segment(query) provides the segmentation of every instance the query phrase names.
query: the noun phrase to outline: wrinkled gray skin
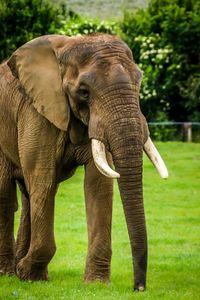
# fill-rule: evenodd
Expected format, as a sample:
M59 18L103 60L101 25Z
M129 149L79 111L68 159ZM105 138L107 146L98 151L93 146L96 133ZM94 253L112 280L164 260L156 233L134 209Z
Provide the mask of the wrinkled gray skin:
M78 165L85 165L85 181L84 185L88 230L88 252L85 271L85 281L101 280L105 282L109 281L111 253L111 229L113 180L102 175L95 167L91 152L91 139L94 138L103 142L111 155L107 153L109 164L113 161L116 171L121 174L118 182L129 234L133 259L134 277L134 289L144 290L146 283L147 255L147 238L143 202L142 179L142 158L143 146L148 137L147 125L139 107L139 90L141 73L133 61L131 52L127 45L116 37L102 34L82 37L48 36L37 38L18 49L9 60L0 66L0 259L0 270L2 274L12 273L16 270L17 277L27 280L47 280L47 266L56 251L53 228L54 218L54 199L58 183L71 176ZM16 206L16 182L20 186L23 196L23 208L20 228L18 233L16 254L14 250L13 219Z

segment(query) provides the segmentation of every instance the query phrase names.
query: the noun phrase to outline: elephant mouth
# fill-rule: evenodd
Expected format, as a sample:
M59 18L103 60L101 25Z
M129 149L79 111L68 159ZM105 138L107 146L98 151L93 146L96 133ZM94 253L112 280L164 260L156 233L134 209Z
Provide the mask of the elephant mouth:
M96 139L92 139L92 153L95 165L100 172L101 173L107 177L112 178L119 178L120 174L113 170L112 169L108 164L106 157L105 146L102 142ZM146 154L153 164L157 170L159 174L162 179L167 179L168 177L168 171L166 166L161 156L150 138L149 136L143 147L143 149Z

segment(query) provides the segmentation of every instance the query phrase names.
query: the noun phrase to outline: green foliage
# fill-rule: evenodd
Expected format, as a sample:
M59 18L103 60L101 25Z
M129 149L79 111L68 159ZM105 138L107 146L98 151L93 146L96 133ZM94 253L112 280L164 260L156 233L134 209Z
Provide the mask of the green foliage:
M148 119L152 121L159 120L159 112L162 111L165 115L167 119L179 121L196 121L200 119L200 84L199 80L200 76L199 60L200 38L200 2L193 0L152 0L146 10L139 10L134 13L126 13L121 28L123 33L123 37L132 49L136 61L144 72L144 76L141 90L142 108Z
M54 33L57 28L60 28L62 21L70 17L69 13L66 9L65 5L54 6L52 3L47 0L0 0L0 29L1 27L0 36L0 61L9 57L12 52L18 47L30 40L38 36L43 35L50 33Z
M181 141L183 140L182 136L182 132L180 128L177 128L177 126L173 126L159 125L153 124L155 125L149 125L149 127L150 135L153 140L166 142L167 141L177 141L175 140Z
M151 134L151 138L154 140L159 141L163 141L165 142L167 141L180 140L175 138L176 136L176 129L174 128L170 128L163 125L160 126L151 131L151 128L150 130Z
M88 20L84 19L79 16L76 15L75 17L71 18L69 22L64 21L61 28L56 30L56 32L60 34L64 34L69 36L85 34L89 34L99 32L107 33L112 34L116 34L117 26L115 22L111 22L95 20Z
M104 32L114 34L116 33L116 26L115 22L109 22L94 20L92 21L83 19L75 13L67 9L65 4L54 5L48 0L6 0L4 1L0 0L0 25L1 29L0 34L0 61L9 57L14 50L26 42L38 36L47 34L56 33L63 34L71 36L81 34L87 34L95 32Z

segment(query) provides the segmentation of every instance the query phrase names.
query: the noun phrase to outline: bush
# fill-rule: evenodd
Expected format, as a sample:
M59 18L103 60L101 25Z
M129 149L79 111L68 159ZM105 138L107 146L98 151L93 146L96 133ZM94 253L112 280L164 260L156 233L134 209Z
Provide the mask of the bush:
M68 22L64 21L62 22L62 26L61 28L56 30L56 32L60 34L64 34L69 36L85 34L89 34L97 32L100 32L112 34L116 34L117 30L117 24L114 22L110 22L95 20L88 20L84 19L77 15L74 15Z
M0 36L0 61L9 57L12 52L18 47L30 40L38 36L47 34L55 32L57 28L61 28L63 20L70 19L70 12L68 12L65 5L56 6L47 0L5 0L0 2L0 29L1 27Z
M124 40L128 43L133 52L136 61L144 72L144 76L141 90L142 108L148 120L154 121L159 119L159 111L164 112L166 119L178 121L195 121L200 119L200 85L199 80L200 76L199 65L200 33L200 2L193 0L152 0L149 4L147 10L139 10L134 13L125 13L121 28Z
M174 126L158 125L154 124L156 125L149 125L150 134L152 139L158 141L164 141L162 142L169 141L174 141L178 140L181 141L182 139L182 133L180 129Z
M60 4L55 6L48 0L5 0L5 2L0 2L0 25L1 29L0 38L0 61L9 57L14 50L26 42L38 36L53 33L64 34L69 36L81 34L87 34L95 32L103 32L115 34L117 26L115 22L93 21L83 19L76 13L67 9L66 5Z

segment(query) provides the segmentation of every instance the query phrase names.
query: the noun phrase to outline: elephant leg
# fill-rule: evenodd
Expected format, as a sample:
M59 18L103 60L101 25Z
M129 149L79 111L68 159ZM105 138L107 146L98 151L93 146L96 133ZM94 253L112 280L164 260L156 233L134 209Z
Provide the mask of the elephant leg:
M18 120L18 143L20 162L22 169L26 190L29 196L30 202L30 218L31 222L30 227L30 245L27 254L19 262L16 267L16 273L19 278L26 280L30 280L34 281L39 280L47 280L47 267L56 250L54 235L54 200L57 186L56 179L56 166L57 145L59 138L59 132L55 126L51 124L46 119L41 117L35 110L31 108L29 103L25 103L23 107Z
M21 214L19 227L17 235L16 244L16 253L15 264L17 265L22 258L25 257L28 251L30 245L31 231L30 212L30 202L28 198L25 194L22 193L21 199L22 197L22 209Z
M45 178L45 174L41 174L38 172L37 176L30 176L29 186L28 190L30 197L30 210L31 228L31 232L30 245L27 253L25 257L21 259L17 265L16 270L17 275L22 279L27 280L47 280L47 266L50 261L55 253L56 249L54 238L53 226L54 220L54 201L55 193L56 189L54 184L49 179ZM50 170L47 174L51 173Z
M113 191L113 180L102 175L96 168L92 159L85 167L85 180L84 184L86 207L87 220L88 232L88 253L86 263L84 279L86 282L99 280L103 282L109 282L110 278L110 264L112 251L111 248L111 229L112 213Z
M0 149L0 275L7 274L14 274L14 213L16 206L16 185L14 180L12 180L12 166L7 160L3 154Z

